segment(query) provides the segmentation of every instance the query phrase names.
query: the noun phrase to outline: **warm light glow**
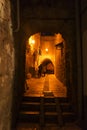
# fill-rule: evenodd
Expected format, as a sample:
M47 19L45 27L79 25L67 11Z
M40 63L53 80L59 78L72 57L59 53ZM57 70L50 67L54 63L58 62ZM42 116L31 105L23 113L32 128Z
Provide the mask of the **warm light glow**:
M48 52L48 48L44 49L47 51L45 52Z
M35 40L32 40L31 43L34 44L35 44Z
M29 39L29 44L35 44L35 41L32 37L32 35Z

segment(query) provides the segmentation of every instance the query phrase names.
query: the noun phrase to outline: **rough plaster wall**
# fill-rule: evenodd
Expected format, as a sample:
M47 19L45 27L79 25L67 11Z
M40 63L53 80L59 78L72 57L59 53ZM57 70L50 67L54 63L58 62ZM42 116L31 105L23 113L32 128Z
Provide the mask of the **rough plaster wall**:
M0 0L0 130L10 130L11 122L11 109L12 93L13 76L14 70L14 54L13 43L12 32L11 25L10 8L10 1L8 0Z

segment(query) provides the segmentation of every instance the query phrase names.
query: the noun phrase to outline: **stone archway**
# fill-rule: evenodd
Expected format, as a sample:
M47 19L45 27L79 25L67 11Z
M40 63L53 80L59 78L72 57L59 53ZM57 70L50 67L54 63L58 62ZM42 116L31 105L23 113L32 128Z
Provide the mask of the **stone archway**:
M50 59L44 59L41 64L42 64L43 68L42 72L43 70L43 74L44 72L50 74L54 74L54 65Z
M27 41L26 44L26 64L25 68L26 66L25 70L26 68L26 73L30 72L29 68L30 69L32 69L33 73L32 71L32 75L36 74L33 72L38 70L38 66L46 59L49 59L52 63L54 69L53 70L53 74L55 71L55 73L57 77L58 68L59 60L57 59L59 59L63 61L66 59L64 59L65 57L65 43L63 38L61 34L60 33L56 34L58 33L51 33L53 32L47 33L48 32L43 33L39 32L41 33L36 33L30 36ZM61 59L60 59L59 55L57 55L58 52L59 54L59 50L61 54L60 55L62 55ZM63 67L64 65L62 61L61 64L63 64ZM62 47L61 45L62 43Z

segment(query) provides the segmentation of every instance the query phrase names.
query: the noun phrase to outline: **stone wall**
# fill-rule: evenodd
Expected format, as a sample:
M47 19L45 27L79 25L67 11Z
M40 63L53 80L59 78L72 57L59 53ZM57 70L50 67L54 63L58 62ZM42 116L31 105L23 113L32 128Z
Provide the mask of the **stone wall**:
M63 81L66 86L71 88L73 85L75 90L76 84L76 75L77 77L76 72L77 67L76 64L77 64L76 57L76 35L75 30L76 32L75 27L75 20L70 20L72 21L65 22L64 27L62 30L63 37L65 41L64 44L63 53L61 61L61 71L60 69L58 70L62 72L61 73L62 77L64 75L64 78L62 78L62 83ZM66 73L63 74L63 72L64 72Z
M0 130L10 130L11 124L11 109L12 103L11 105L12 97L12 86L13 82L14 68L14 54L13 39L11 25L10 8L10 1L8 0L0 0Z

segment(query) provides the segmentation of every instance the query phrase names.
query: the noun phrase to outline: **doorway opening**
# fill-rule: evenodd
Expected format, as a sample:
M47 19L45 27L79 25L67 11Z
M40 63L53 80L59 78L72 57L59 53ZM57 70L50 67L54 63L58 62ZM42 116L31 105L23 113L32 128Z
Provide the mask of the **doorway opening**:
M65 87L64 82L63 82L66 77L64 77L65 75L64 67L65 67L64 61L63 61L65 57L65 51L64 49L65 45L64 40L61 34L54 34L50 35L50 33L37 33L29 37L26 43L26 59L25 68L26 76L25 83L25 87L26 91L28 89L29 94L30 93L31 87L32 86L37 86L38 90L38 93L36 89L35 88L36 92L33 90L33 92L31 90L31 95L34 92L35 94L39 93L39 90L43 95L44 85L44 84L48 87L45 83L45 80L48 74L49 75L48 78L49 81L46 82L48 84L53 84L53 79L57 81L54 82L61 84L63 84L58 86L63 86L61 87L62 89L63 95L58 93L59 95L66 96L67 94L67 87ZM54 89L53 89L51 88L47 90L53 90L55 89L56 93L58 92L57 90L58 88L56 87L55 86L58 85L58 84L55 85L53 85ZM43 86L42 88L38 88L38 84L39 84L42 83L41 87L42 86ZM63 71L62 75L60 74L62 70ZM63 88L64 86L64 90ZM50 88L50 85L49 86ZM32 88L34 89L33 87Z
M54 66L51 60L50 59L46 59L40 64L44 67L42 69L42 73L49 74L54 74Z

